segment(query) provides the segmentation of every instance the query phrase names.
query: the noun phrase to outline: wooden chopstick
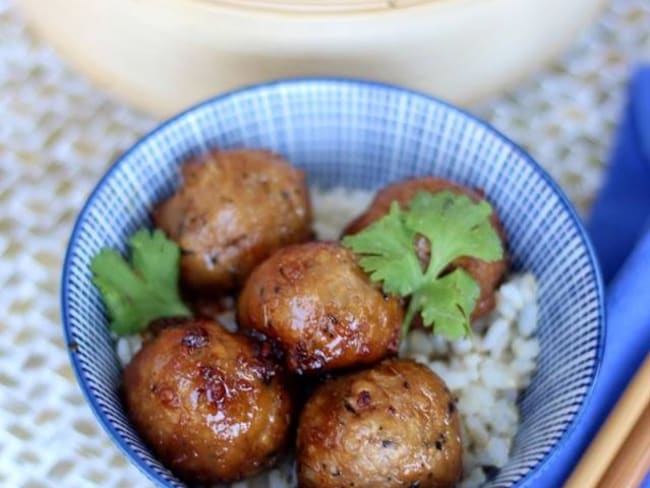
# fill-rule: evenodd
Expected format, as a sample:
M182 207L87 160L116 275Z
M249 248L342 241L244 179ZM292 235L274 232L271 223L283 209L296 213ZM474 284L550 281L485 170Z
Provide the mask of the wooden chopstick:
M646 406L646 409L628 437L625 441L623 446L616 456L614 460L605 474L599 482L598 488L625 487L637 488L642 482L647 474L650 467L650 406Z
M616 484L601 485L602 487L637 488L639 475L642 480L650 467L650 456L647 449L650 444L650 433L646 424L650 403L650 354L649 354L600 430L566 484L564 488L593 488L600 485L601 480L608 481L604 475L615 477ZM629 468L633 462L637 463L634 470Z

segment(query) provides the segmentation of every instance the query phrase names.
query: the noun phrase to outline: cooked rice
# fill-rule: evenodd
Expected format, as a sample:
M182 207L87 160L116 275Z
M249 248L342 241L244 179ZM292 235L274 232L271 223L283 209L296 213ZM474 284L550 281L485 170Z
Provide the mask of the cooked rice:
M458 406L462 421L464 456L464 478L460 486L464 488L478 487L486 481L488 476L507 463L510 451L519 423L519 413L516 401L521 391L527 387L535 370L539 346L535 333L537 325L537 283L532 273L510 275L497 292L497 306L489 317L478 320L474 325L475 332L471 338L449 341L426 330L412 330L402 344L400 356L412 358L428 366L443 378L458 400ZM319 239L338 239L342 229L350 220L364 210L372 198L372 192L339 188L324 190L313 188L311 193L314 210L314 226ZM280 466L255 478L232 484L231 488L292 488L297 486L293 460L288 460ZM125 366L140 347L142 342L139 336L118 339L116 348L119 360ZM219 317L229 328L236 327L233 312Z

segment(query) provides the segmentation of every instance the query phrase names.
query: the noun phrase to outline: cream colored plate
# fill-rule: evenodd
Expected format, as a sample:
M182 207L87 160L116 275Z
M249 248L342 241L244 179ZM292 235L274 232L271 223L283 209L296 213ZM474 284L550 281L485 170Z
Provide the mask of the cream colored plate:
M386 1L367 0L299 1L238 0L17 0L32 26L75 68L99 86L132 105L156 115L169 115L199 101L229 89L275 79L296 76L338 76L364 78L399 84L461 104L482 99L508 87L557 56L597 12L605 0L395 0L391 9Z

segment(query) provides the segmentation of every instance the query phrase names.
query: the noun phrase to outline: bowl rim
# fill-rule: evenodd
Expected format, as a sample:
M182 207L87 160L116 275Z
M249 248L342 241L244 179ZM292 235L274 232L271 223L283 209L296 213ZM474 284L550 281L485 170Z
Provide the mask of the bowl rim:
M296 87L312 84L325 84L333 86L376 88L420 98L437 104L446 110L454 111L481 127L510 147L516 155L523 159L550 187L557 196L577 230L582 244L585 248L594 277L599 304L598 309L599 334L593 376L582 403L553 446L528 473L518 480L513 486L522 487L540 475L549 464L562 453L571 435L584 419L600 375L607 335L607 323L604 284L595 250L582 221L572 203L559 185L541 165L520 146L490 124L469 112L450 103L430 95L393 84L357 78L335 77L293 77L249 85L222 93L197 103L167 119L139 138L110 165L89 194L75 221L67 244L60 285L60 303L63 332L71 366L82 393L97 420L114 443L130 462L158 486L170 486L154 470L141 460L139 455L123 440L91 392L76 355L77 344L72 336L69 317L68 287L73 250L81 227L100 190L131 154L167 127L184 119L199 109L245 93L252 93L277 86Z

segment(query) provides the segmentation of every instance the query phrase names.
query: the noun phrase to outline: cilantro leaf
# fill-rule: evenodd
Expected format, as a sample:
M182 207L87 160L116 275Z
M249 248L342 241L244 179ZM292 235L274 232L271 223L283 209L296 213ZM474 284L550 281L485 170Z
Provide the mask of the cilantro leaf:
M355 252L362 255L359 262L361 266L370 276L373 281L383 281L385 291L392 294L407 295L411 294L422 279L423 273L417 257L412 251L415 233L402 224L402 212L397 203L393 202L387 215L369 226L365 231L354 235L343 238L343 244Z
M360 256L360 264L373 281L381 282L384 292L411 297L401 332L406 334L415 315L421 313L425 326L432 326L435 332L454 339L471 333L470 318L480 295L480 286L466 271L459 269L443 275L451 264L460 257L470 257L488 261L495 261L503 258L503 245L490 220L493 210L487 201L474 202L466 196L446 191L436 193L418 192L410 203L407 210L400 210L397 202L392 202L389 213L356 235L345 237L342 243ZM429 241L431 250L429 261L424 272L418 259L415 241L418 235L423 236Z
M174 242L167 239L161 231L157 230L150 234L145 228L135 233L129 241L132 268L117 251L103 248L92 260L91 267L93 282L99 290L111 320L111 331L120 336L135 334L144 330L153 319L164 317L191 316L191 312L181 300L178 288L180 250Z
M471 334L469 320L480 294L480 287L469 274L461 269L456 269L451 273L441 278L424 285L413 295L411 299L421 311L424 326L432 326L436 333L443 334L450 339L455 339Z
M404 222L408 228L426 237L431 244L431 256L427 272L435 277L453 261L461 256L468 256L487 261L495 261L501 259L503 252L501 240L491 223L489 218L493 211L489 203L485 201L474 202L466 196L445 191L436 193L418 192L410 203Z

